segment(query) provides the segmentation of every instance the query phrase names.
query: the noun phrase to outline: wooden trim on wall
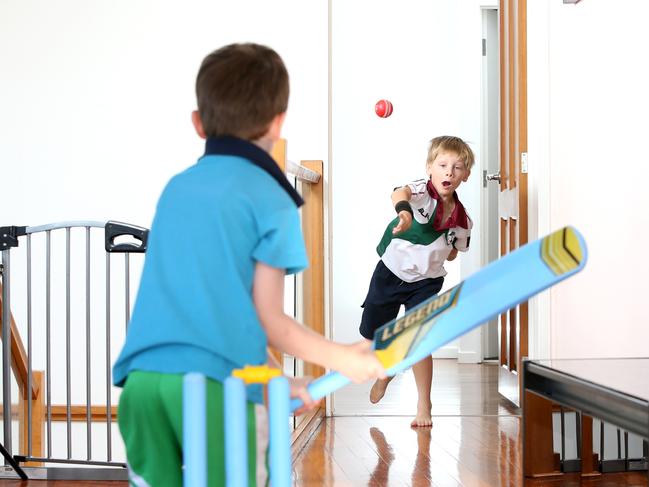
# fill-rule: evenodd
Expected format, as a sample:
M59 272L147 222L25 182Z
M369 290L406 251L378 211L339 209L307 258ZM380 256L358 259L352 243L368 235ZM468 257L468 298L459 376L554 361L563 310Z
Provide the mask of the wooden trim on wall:
M29 413L29 396L25 387L22 389L19 395L19 403L18 407L19 421L19 451L22 455L34 457L44 457L45 421L45 404L43 390L44 392L45 375L44 371L32 371L33 381L36 385L37 397L32 400L31 405L31 452L28 451L29 443L29 426L30 422ZM44 464L41 462L27 462L23 466L30 467L38 467Z
M58 422L67 421L67 407L64 405L51 405L52 422ZM76 422L86 422L86 405L71 405L71 421ZM94 422L106 421L106 405L93 405L91 408L91 421ZM22 413L20 403L12 405L11 411L13 419L21 419ZM118 406L111 406L111 415L112 421L116 421ZM45 421L47 411L44 407L42 419ZM0 417L5 413L2 406L0 404ZM38 420L37 415L33 412L34 421ZM27 408L25 404L25 412ZM32 405L34 408L34 401ZM36 375L38 372L34 372Z
M519 370L518 358L518 339L517 335L518 325L518 308L514 307L509 310L509 359L508 364L510 372L515 372ZM509 217L508 229L509 227L509 246L508 253L512 252L518 247L517 242L517 238L518 220Z
M508 364L508 314L506 311L500 314L500 347L499 362L502 367ZM500 257L503 257L507 252L507 240L508 236L507 231L507 221L502 218L499 219L500 227ZM501 182L505 178L501 178Z
M507 186L507 168L506 164L507 158L507 145L505 142L507 135L507 100L504 95L506 92L506 85L505 68L507 61L505 54L505 47L506 43L504 34L506 30L505 15L506 9L499 14L499 57L500 61L499 72L499 90L500 115L499 158L500 182L499 184L501 192L505 190ZM501 256L505 254L501 252Z
M515 21L514 11L514 4L515 0L509 0L509 5L507 23L508 23L507 32L507 40L508 44L507 49L508 70L507 75L508 85L506 95L508 107L508 146L509 150L508 155L508 187L510 190L516 187L516 123L516 111L515 96L516 96L514 72L516 68L514 46L514 33L512 15Z
M528 151L528 144L527 79L527 0L518 0L518 20L517 24L518 36L518 89L519 93L518 102L519 121L518 148L518 158L520 159L521 154ZM519 183L519 246L525 245L528 241L528 174L520 171L518 185ZM525 320L527 323L527 314Z
M12 313L10 313L11 333L11 348L12 368L15 377L20 388L27 388L28 380L28 361L26 352L18 329ZM3 326L2 319L3 311L2 292L2 286L0 283L0 334ZM32 398L35 399L38 394L38 384L32 379Z
M292 432L291 441L291 457L293 463L304 448L313 434L320 425L325 416L325 411L324 407L320 407L315 410L303 415L299 424Z
M274 145L271 151L271 156L276 162L282 171L286 171L287 149L287 143L286 139L278 139ZM283 356L282 352L270 346L268 349L270 353L282 370L283 370Z
M271 155L283 172L286 170L286 165L287 143L286 139L278 139L273 147L271 151Z
M518 172L518 190L519 194L518 203L518 246L522 246L528 243L528 174L523 172L521 166L521 155L528 150L527 77L527 0L517 0L517 20L516 24L518 49L517 54L518 76L517 80L518 100L517 110L518 114L518 139L516 144L517 148ZM529 357L529 303L526 301L519 306L519 357ZM522 376L519 380L519 390L522 390ZM519 367L523 364L518 363Z
M309 183L301 183L302 196L305 201L302 211L302 224L309 264L303 275L303 283L302 304L304 325L324 337L325 331L324 314L324 232L323 175L323 160L304 160L300 164L316 172L322 176L317 184ZM304 363L304 374L315 378L324 375L324 368L310 363Z
M107 409L105 405L95 405L91 407L91 422L107 422ZM71 405L71 421L76 422L87 422L86 405ZM67 421L67 409L66 405L52 405L51 409L52 415L52 421L61 422ZM111 421L116 421L117 417L117 406L111 406Z

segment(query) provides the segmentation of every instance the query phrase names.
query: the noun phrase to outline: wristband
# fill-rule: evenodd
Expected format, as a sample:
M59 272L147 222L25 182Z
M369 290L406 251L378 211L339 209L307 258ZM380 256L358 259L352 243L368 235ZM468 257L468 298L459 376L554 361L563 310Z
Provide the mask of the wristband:
M412 209L408 201L404 200L400 200L402 201L397 202L395 206L395 210L398 214L402 211L406 211L410 213L412 217L413 215L414 217Z

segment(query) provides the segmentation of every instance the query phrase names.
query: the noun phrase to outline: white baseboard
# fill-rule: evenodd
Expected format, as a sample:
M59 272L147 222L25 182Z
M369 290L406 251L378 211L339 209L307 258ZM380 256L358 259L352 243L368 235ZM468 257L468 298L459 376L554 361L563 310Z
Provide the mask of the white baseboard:
M476 351L462 351L457 353L458 363L481 363L481 358L480 354Z
M458 346L445 346L435 351L432 355L432 359L454 359L458 358Z

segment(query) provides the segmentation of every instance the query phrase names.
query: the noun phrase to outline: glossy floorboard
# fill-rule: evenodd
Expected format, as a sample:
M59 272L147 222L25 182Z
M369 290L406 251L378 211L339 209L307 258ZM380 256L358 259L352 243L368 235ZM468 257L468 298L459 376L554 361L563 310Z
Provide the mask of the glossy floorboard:
M330 486L499 487L522 487L521 464L520 411L497 393L498 365L459 364L454 360L435 360L432 393L433 429L415 430L408 427L415 412L417 396L411 371L401 374L392 381L383 400L375 406L368 401L370 384L350 385L335 395L334 406L337 416L324 421L294 462L294 486ZM567 476L560 479L527 481L525 486L590 486L594 487L633 486L647 486L646 473L609 474L605 477L582 481L578 476Z
M433 384L431 393L432 405L432 415L437 416L451 416L518 415L521 411L497 393L498 368L497 364L458 364L455 359L434 360ZM333 399L334 412L336 416L388 416L415 415L417 392L413 375L410 370L396 376L391 382L383 399L376 405L370 403L368 399L371 383L349 385L337 392Z
M336 395L337 412L346 411L347 415L324 419L294 461L294 486L305 487L332 486L375 487L394 486L433 487L522 487L521 464L520 411L497 394L497 366L457 364L455 360L436 360L432 395L434 422L432 429L414 430L409 427L416 403L416 390L410 373L402 374L392 382L383 401L377 405L371 405L367 399L369 385L349 386ZM526 482L525 487L587 487L647 486L646 472L626 474L612 474L590 480L583 480L574 475L555 480L547 479ZM79 487L126 487L126 482L93 482L37 481L25 482L0 480L0 487L29 487L73 485Z
M342 417L326 419L294 463L294 486L344 486L485 487L522 487L520 437L520 418L515 416L465 417L435 417L433 428L413 430L409 426L409 417ZM569 476L561 479L526 481L525 486L577 487L581 485L594 487L633 486L647 486L647 474L633 473L629 474L609 474L604 478L580 481L579 476Z

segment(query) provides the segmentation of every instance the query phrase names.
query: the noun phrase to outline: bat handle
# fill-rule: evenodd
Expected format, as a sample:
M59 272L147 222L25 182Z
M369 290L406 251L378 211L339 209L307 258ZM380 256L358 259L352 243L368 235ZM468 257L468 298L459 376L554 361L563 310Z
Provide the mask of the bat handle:
M313 400L319 400L332 392L350 383L350 379L337 372L333 372L321 377L310 383L307 388L310 395ZM300 399L296 398L291 400L290 406L290 410L293 411L302 406L304 402Z

